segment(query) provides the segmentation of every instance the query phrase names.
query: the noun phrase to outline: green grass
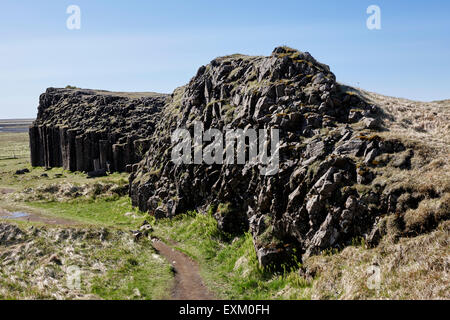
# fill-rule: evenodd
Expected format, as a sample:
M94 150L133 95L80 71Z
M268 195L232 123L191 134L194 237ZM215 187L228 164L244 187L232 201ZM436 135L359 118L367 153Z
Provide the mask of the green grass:
M0 133L0 186L10 187L12 182L11 176L16 170L30 167L29 166L29 154L28 133Z
M137 243L131 242L130 229L138 229L146 215L132 208L129 197L116 195L102 195L100 187L98 193L96 186L100 184L109 184L123 186L127 184L128 175L124 173L115 173L102 178L88 179L84 173L67 171L60 168L45 169L40 167L32 168L29 162L28 135L24 133L0 133L0 188L15 189L19 195L26 189L32 190L32 194L39 194L43 198L38 201L14 200L16 196L0 195L0 207L12 211L22 211L63 218L74 221L74 227L82 226L94 229L104 227L115 232L119 229L128 234L125 238L114 236L106 245L89 239L80 245L72 242L66 245L73 246L78 257L84 257L79 261L70 262L92 272L91 265L98 263L106 266L106 271L96 274L84 284L83 293L106 299L156 299L169 298L173 281L173 274L167 261L157 257L155 251L147 239ZM0 299L53 299L57 288L53 287L42 289L33 284L33 274L26 269L17 272L15 279L12 274L3 274L0 269ZM92 193L72 199L58 199L50 192L42 192L47 186L70 184L75 186L90 185L94 188ZM32 247L40 248L45 255L57 253L61 256L65 255L66 250L61 249L59 244L44 238L37 238ZM14 221L19 227L27 229L31 226L44 227L43 222ZM15 170L27 168L31 171L24 175L15 175ZM63 270L55 270L59 275L64 276ZM124 215L131 211L135 217ZM49 178L40 177L44 172ZM45 228L61 228L56 225ZM32 255L23 259L35 259ZM0 252L9 249L0 247Z
M147 239L139 243L129 247L120 246L117 248L111 248L100 250L94 253L93 258L117 266L105 273L94 277L91 282L91 293L108 300L127 299L143 299L150 300L170 298L170 294L173 283L173 275L169 264L163 259L155 259L155 252Z
M3 159L13 160L20 159L24 159L29 157L28 133L16 133L0 132L0 159L5 160Z
M34 208L40 209L49 214L83 223L107 227L124 228L134 228L140 225L145 219L146 215L140 212L131 206L131 201L129 197L108 197L110 198L86 199L81 199L71 200L64 202L29 202L28 205ZM136 218L124 215L128 212L133 213Z
M217 223L210 213L205 215L192 212L169 220L160 220L154 224L155 230L153 234L169 243L175 241L175 247L190 256L198 262L201 268L201 274L206 284L219 298L226 299L308 299L311 284L302 279L294 270L276 274L265 271L259 267L253 244L253 239L249 233L233 239L228 235L220 232L217 227Z
M20 190L20 189L65 182L69 182L75 185L94 183L115 183L122 185L127 182L128 174L124 173L114 173L102 178L88 179L86 174L81 172L72 172L59 168L51 168L49 171L42 167L32 168L30 164L29 138L27 133L0 133L0 187L10 188ZM31 172L24 175L15 175L15 170L28 168ZM45 173L49 178L43 178L40 176ZM58 178L57 175L63 175Z
M128 184L128 174L124 173L114 173L104 177L92 179L88 179L87 174L80 172L72 172L59 168L52 168L48 170L42 167L36 167L32 168L29 164L28 159L13 159L11 160L0 160L0 187L10 188L18 190L45 186L67 182L76 185L103 183L110 183L120 185ZM31 172L23 175L16 175L14 171L25 168L29 169ZM41 177L42 174L47 174L48 178Z
M20 192L27 189L31 189L33 195L39 194L44 198L40 201L12 201L6 197L0 197L0 202L3 208L11 210L27 210L36 211L45 215L52 215L73 220L76 222L95 225L108 226L119 228L135 227L144 220L144 215L133 209L129 197L110 196L104 197L100 194L97 199L95 192L95 185L108 184L123 186L128 183L128 173L114 173L104 177L89 180L83 172L72 172L59 168L46 169L41 167L32 168L29 162L28 133L0 133L0 188L13 189ZM48 187L67 183L76 186L93 185L94 195L84 196L79 198L56 201L51 193L46 193L39 191ZM1 157L10 154L12 148L26 151L24 156L15 158L7 159ZM16 175L15 170L27 168L31 171L24 175ZM137 218L123 216L127 212L133 212ZM43 173L48 174L47 178L41 177Z

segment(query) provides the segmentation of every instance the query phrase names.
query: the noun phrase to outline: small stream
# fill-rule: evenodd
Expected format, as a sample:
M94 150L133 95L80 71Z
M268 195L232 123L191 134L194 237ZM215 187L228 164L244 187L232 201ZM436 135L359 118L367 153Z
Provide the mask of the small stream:
M7 219L17 219L30 216L28 215L30 214L23 212L9 212L5 214L7 215L0 215L0 218Z

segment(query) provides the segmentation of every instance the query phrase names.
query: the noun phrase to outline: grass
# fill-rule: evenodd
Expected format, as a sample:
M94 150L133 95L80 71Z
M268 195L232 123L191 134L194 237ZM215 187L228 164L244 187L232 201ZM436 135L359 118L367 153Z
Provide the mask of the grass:
M448 155L449 151L450 113L450 105L448 101L438 102L422 102L393 97L389 97L359 89L351 88L359 95L371 103L380 106L384 113L386 119L384 119L385 126L390 129L382 134L387 137L395 137L405 141L413 139L419 141L425 141L428 146L433 148L444 155Z
M29 163L29 154L28 133L14 133L0 132L0 172L2 173L0 177L3 178L3 174L10 171L14 168L18 168L21 166L27 167Z
M219 231L215 219L209 214L201 214L192 212L170 220L161 220L154 223L154 235L166 241L198 262L201 268L201 274L206 284L219 298L226 299L440 299L448 299L450 284L445 276L446 260L449 256L448 241L450 222L445 221L433 232L412 238L401 238L397 240L386 236L377 248L367 248L364 239L355 239L351 245L342 250L330 250L309 258L295 268L278 273L271 273L261 269L258 264L251 235L247 234L234 238ZM381 282L379 288L371 288L367 285L371 275L368 270L378 266L381 274Z
M86 174L79 172L72 172L59 168L46 169L42 167L38 167L32 168L29 164L29 159L15 159L11 160L0 160L0 170L1 174L0 179L0 187L5 187L19 190L20 189L41 187L55 184L59 185L65 182L75 185L102 183L109 183L123 185L127 183L128 175L123 173L114 173L104 177L93 179L88 179ZM23 175L16 175L14 171L25 168L29 169L30 173ZM42 174L48 175L48 178L42 178Z
M28 133L0 133L0 187L16 189L21 189L53 184L59 184L63 182L69 182L76 185L95 183L113 183L122 184L127 183L128 174L122 173L117 173L111 174L106 177L98 178L94 180L88 179L86 174L79 172L72 172L58 168L54 168L47 170L42 167L31 168L30 161L29 142ZM15 175L15 170L28 168L31 172L25 175ZM49 177L44 179L40 176L46 173Z
M145 219L145 215L139 212L131 206L131 200L127 197L113 197L109 198L89 199L72 200L65 202L31 202L27 204L34 208L40 209L49 214L87 224L107 227L122 228L135 228L141 224ZM124 216L128 212L133 213L135 216Z
M66 202L37 202L27 203L35 210L42 210L45 214L74 220L79 231L78 221L94 231L106 227L113 235L106 244L89 240L80 244L75 241L70 241L67 245L52 242L49 237L43 239L33 240L33 249L39 248L44 255L57 254L63 258L68 256L63 265L78 265L90 276L83 283L83 289L81 293L91 295L95 298L108 299L165 299L170 297L170 289L173 284L173 274L167 261L158 256L148 240L143 240L138 243L133 242L129 230L138 228L144 219L144 215L131 208L129 197L120 197L111 199L106 198L86 200L78 200ZM22 273L28 268L20 268L17 274L17 278L11 278L11 273L0 274L0 288L9 288L0 292L0 299L53 299L57 284L50 286L45 290L41 289L32 283L33 275ZM31 223L24 221L14 221L18 226L26 230L32 225L40 228L45 227L40 223ZM97 264L105 267L101 273L94 270ZM137 218L124 216L124 212L133 212ZM27 256L20 260L26 263L26 259L35 260L32 255ZM56 274L62 274L59 278L63 277L63 270L56 270ZM78 257L75 261L70 261L73 256ZM69 247L76 247L70 251ZM43 260L40 256L38 262ZM68 295L61 297L67 299Z
M121 246L115 249L110 248L97 251L92 257L116 266L116 268L111 269L104 273L93 278L91 282L91 292L96 295L104 299L113 300L128 298L152 300L170 298L170 292L173 282L173 275L169 264L163 259L156 255L151 245L147 239L138 244L134 244L127 247Z
M46 215L52 215L73 220L80 223L119 228L135 227L144 220L144 215L133 209L129 198L113 194L103 197L101 188L105 185L123 187L127 185L128 174L122 173L114 173L102 178L88 179L85 173L77 172L70 172L61 168L54 168L47 170L42 167L32 168L29 163L28 138L27 133L0 133L0 188L4 188L16 190L18 194L11 198L0 194L0 202L3 208L13 210L29 210L33 212L37 211ZM65 198L60 198L62 191L57 193L58 188L67 187L69 195L71 185L85 190L89 190L89 194L78 198L70 195ZM2 155L8 154L8 147L12 145L19 149L24 148L28 152L22 157L11 159L1 159ZM30 173L23 175L16 175L15 171L24 168L30 169ZM136 218L123 215L127 212L132 212ZM49 177L41 177L42 173Z
M62 229L43 227L37 236L28 235L28 240L13 246L1 246L2 264L0 271L0 299L106 299L110 300L123 299L162 299L167 298L173 283L173 276L169 264L158 256L148 241L134 243L129 235L116 231L109 231L106 241L101 241L95 236L96 228L89 231L77 229L64 229L70 232L78 233L83 232L92 236L63 240L55 240ZM68 271L66 271L69 266L77 266L81 272L81 281L79 289L69 288L67 284ZM49 258L55 254L62 262L61 266L49 262ZM20 223L19 226L25 233L27 229L24 223ZM11 264L5 262L12 259L16 262Z
M444 196L439 199L428 199L424 200L419 204L417 209L411 209L406 212L404 217L405 225L407 232L420 234L432 229L441 221L450 219L450 193L446 193Z
M15 159L20 158L24 158L28 157L29 153L29 147L27 139L28 137L28 133L16 133L0 132L0 159L10 158Z
M362 243L347 247L340 252L328 255L322 255L311 257L304 263L304 267L316 274L312 290L312 299L449 299L450 285L447 274L448 258L450 253L448 244L450 227L450 221L441 223L435 231L413 238L400 238L397 243L390 237L384 238L378 247L371 249L366 249ZM373 267L380 268L380 280L378 288L370 289L367 284L370 276L368 272Z
M132 207L129 197L115 194L105 196L102 192L102 185L127 186L127 175L116 173L102 178L88 179L84 173L66 171L61 168L54 168L50 170L43 168L32 168L29 164L28 135L24 133L0 133L0 188L15 189L15 194L5 195L0 194L0 206L11 211L17 210L73 220L75 225L69 228L89 228L95 230L106 227L113 235L105 242L92 240L74 241L59 243L52 241L52 236L34 238L30 245L22 244L13 247L0 245L0 253L3 257L0 261L0 299L76 299L80 294L83 298L120 299L160 299L169 298L173 280L173 274L167 261L158 256L147 239L138 243L133 243L129 230L139 228L146 216ZM61 266L48 266L44 261L52 254L57 254L64 262L63 266L73 264L83 269L82 288L75 296L65 289L65 272ZM91 191L87 194L79 197L57 198L55 190L64 185L81 186ZM32 226L49 230L68 230L56 226L48 227L41 222L7 221L26 231ZM2 264L6 255L21 255L18 263L14 264L12 271ZM34 272L41 272L42 269L56 277L50 279L48 285L43 286ZM18 196L24 194L38 195L41 200L25 200ZM24 175L15 175L15 170L27 168L31 171ZM32 248L32 252L39 252L38 257L34 255L22 248ZM11 150L24 150L15 152L16 157L10 157ZM95 270L98 265L103 266L101 271ZM128 212L132 212L132 216L124 216ZM41 177L45 173L47 178Z

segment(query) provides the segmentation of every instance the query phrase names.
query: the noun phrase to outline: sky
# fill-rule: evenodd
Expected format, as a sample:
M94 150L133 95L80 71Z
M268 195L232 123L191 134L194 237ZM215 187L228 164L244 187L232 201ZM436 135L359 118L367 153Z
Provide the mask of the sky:
M275 47L285 45L310 53L318 60L330 66L339 82L387 95L425 101L450 99L450 1L383 0L324 0L320 1L210 0L119 1L95 0L0 0L0 119L17 118L32 118L36 116L39 96L48 87L63 87L73 85L78 87L119 91L148 91L170 93L177 87L186 84L201 66L207 64L216 57L236 53L252 55L270 55ZM369 5L378 5L381 13L381 30L368 30L366 22L371 15L366 12ZM70 15L66 12L69 5L77 5L81 11L80 29L69 30L66 23Z

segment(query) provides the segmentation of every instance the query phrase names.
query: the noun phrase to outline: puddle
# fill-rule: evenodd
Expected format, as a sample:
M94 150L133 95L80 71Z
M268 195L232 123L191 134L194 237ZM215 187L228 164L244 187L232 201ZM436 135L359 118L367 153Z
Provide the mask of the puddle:
M8 214L4 216L0 216L0 218L9 219L17 219L30 216L29 215L29 214L22 212L13 212L9 213L6 213Z
M20 211L10 212L1 208L0 209L0 220L4 219L11 220L26 220L30 222L40 222L51 225L72 225L77 224L71 220L67 220L63 218L55 217L46 217L46 216L34 213Z

